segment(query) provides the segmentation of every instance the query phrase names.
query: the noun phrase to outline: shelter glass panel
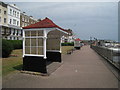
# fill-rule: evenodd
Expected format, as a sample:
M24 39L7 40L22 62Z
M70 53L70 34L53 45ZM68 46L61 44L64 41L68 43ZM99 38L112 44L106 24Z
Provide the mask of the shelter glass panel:
M43 30L37 32L38 34L37 35L39 36L43 36Z
M31 54L37 54L37 48L35 47L31 47Z
M43 30L39 31L35 30L37 31L25 31L25 54L36 55L43 55L43 38L38 36L43 36Z
M30 31L25 31L25 35L26 37L30 36Z
M25 47L25 54L30 54L30 47Z
M43 47L38 47L38 55L43 55Z
M37 35L37 31L31 31L31 36L36 36Z
M37 40L36 42L36 38L31 38L31 46L36 46Z
M38 46L43 46L43 39L39 38L38 39Z
M25 46L30 46L30 38L26 38L25 41Z
M58 38L49 38L47 41L47 50L60 50L60 39Z

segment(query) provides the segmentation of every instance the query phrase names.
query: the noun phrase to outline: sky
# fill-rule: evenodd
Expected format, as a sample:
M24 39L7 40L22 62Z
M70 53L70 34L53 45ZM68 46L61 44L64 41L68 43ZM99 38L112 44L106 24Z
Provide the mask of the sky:
M52 21L61 27L67 29L72 29L75 34L75 36L83 40L87 40L91 37L99 39L103 39L114 40L118 41L118 3L116 2L11 2L9 3L14 3L20 8L22 12L26 12L27 15L32 15L34 18L39 19L43 19L46 17L50 18Z

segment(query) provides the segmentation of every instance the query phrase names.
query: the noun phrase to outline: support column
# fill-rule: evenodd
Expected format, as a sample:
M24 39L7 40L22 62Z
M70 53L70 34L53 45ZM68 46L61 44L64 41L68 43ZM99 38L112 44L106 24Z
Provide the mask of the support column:
M62 53L62 48L61 44L62 42L62 38L60 38L60 53Z
M23 34L23 56L24 58L25 50L25 32L26 31L22 30Z
M44 41L43 39L44 43L44 59L47 59L46 52L46 46L47 34L46 30L44 30Z

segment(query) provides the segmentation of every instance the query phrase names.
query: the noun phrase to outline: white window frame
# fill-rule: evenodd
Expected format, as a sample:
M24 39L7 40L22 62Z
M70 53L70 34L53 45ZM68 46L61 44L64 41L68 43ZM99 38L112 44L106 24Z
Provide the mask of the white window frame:
M25 35L25 31L35 31L33 30L27 30L23 29L23 57L26 56L33 56L44 57L46 59L47 58L46 55L46 50L44 50L46 48L44 47L45 43L44 41L45 35L48 35L44 33L44 29L43 32L43 36L33 37L29 36L31 37L26 37ZM43 46L39 46L42 47L43 47L43 51L43 55L31 54L25 54L25 38L38 38L43 39ZM30 47L30 51L31 53L31 49ZM38 52L38 51L39 50L35 51ZM36 31L38 31L37 29ZM31 42L29 43L31 44ZM31 47L31 45L29 46ZM31 41L31 40L30 39L30 41ZM36 43L37 43L37 42L36 41Z
M13 24L16 25L16 19L13 19Z
M44 57L42 58L47 59L46 53L47 51L51 51L56 52L54 51L59 52L61 53L61 42L60 45L60 51L56 50L47 50L46 47L47 36L48 32L52 31L53 30L58 30L66 34L68 34L68 33L60 29L56 28L38 28L34 29L24 29L22 30L23 34L23 57L26 56L31 56ZM25 35L25 31L38 31L36 30L40 31L38 30L43 30L43 34L44 32L43 36L38 36L42 38L43 38L43 55L39 55L29 54L25 54L25 37L26 39Z
M10 15L12 15L12 9L10 9Z

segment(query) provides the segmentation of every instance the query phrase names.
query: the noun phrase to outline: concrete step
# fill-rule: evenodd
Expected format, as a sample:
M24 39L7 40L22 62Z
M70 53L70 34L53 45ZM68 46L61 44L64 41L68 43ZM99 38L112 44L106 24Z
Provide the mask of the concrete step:
M56 71L63 63L61 62L48 62L47 69L47 71L49 75Z

